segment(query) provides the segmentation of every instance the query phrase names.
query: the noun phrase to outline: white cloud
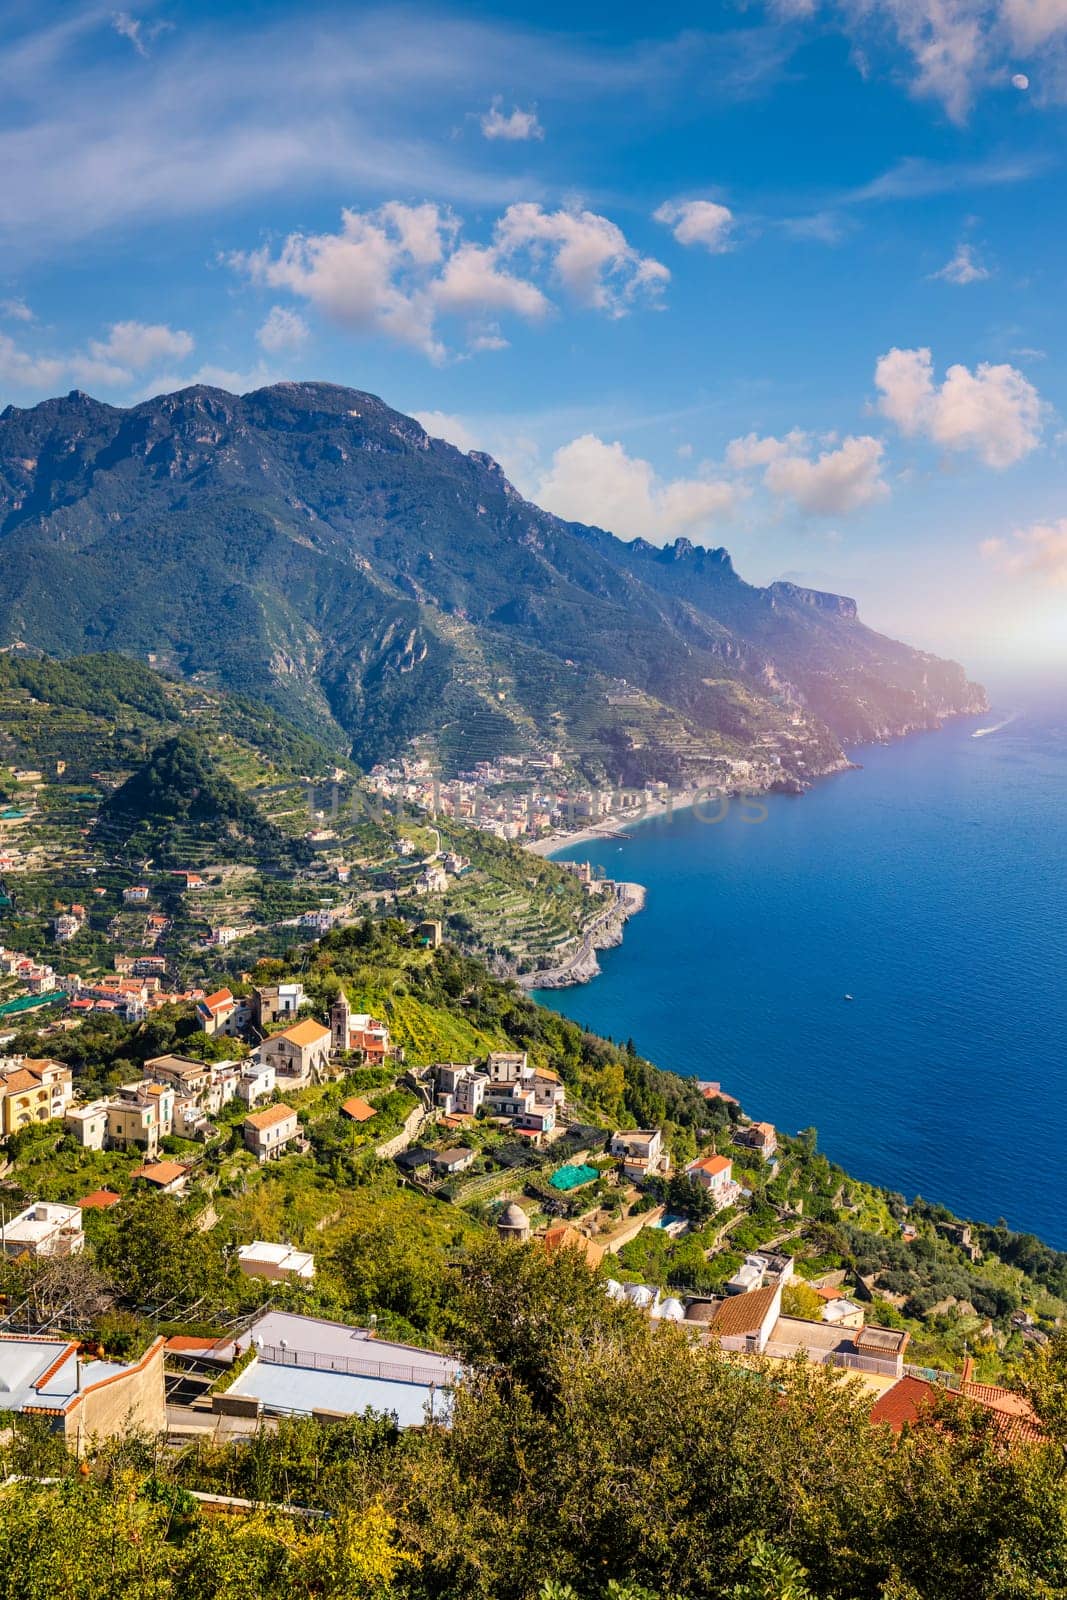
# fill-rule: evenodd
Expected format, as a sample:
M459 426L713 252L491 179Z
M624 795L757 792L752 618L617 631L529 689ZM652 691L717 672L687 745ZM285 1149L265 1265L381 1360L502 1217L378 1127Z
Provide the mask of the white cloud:
M980 547L983 557L993 561L1002 572L1012 576L1030 576L1055 585L1067 587L1067 517L1052 522L1038 523L1015 531L1011 542L1000 539L987 539Z
M475 433L463 419L455 415L436 410L416 411L410 413L431 437L443 439L466 453L482 448Z
M1038 392L1016 368L1006 364L980 363L973 372L963 365L950 366L941 385L935 383L931 351L927 348L905 350L894 348L878 360L874 380L880 393L879 408L906 436L924 436L947 450L975 452L987 465L1002 470L1027 456L1040 442L1045 408Z
M889 489L882 476L884 447L881 441L871 436L847 436L838 447L822 451L814 458L794 453L782 453L768 463L764 476L764 484L778 498L791 499L803 513L822 516L849 514L888 497Z
M85 349L63 354L29 351L4 334L0 334L0 383L23 395L35 398L51 395L73 386L94 390L126 392L135 384L137 375L161 361L186 358L195 348L191 334L162 325L126 321L109 325L106 338L91 339ZM174 379L169 386L178 387L190 382L210 379ZM158 392L166 383L158 378L151 392Z
M871 436L847 436L838 444L834 435L821 441L828 447L816 454L812 436L797 428L782 437L751 434L731 440L724 455L727 467L735 472L762 471L763 486L777 499L790 501L806 515L835 516L854 512L885 498L890 491L882 476L885 449L881 441Z
M0 315L6 319L26 323L31 323L35 321L35 314L23 298L16 297L0 300Z
M1067 0L1003 0L1003 17L1009 31L1012 42L1018 51L1027 52L1037 49L1067 30Z
M544 132L535 111L515 108L506 116L502 109L502 99L496 96L490 109L481 116L480 125L483 136L489 140L501 140L511 142L518 142L544 139Z
M193 351L194 338L185 330L175 330L164 324L146 324L134 321L124 321L110 325L107 340L90 340L89 350L95 360L138 371L164 360L183 359Z
M257 331L256 338L263 348L273 353L297 348L305 342L309 334L308 324L297 312L275 304L270 310L264 322Z
M275 289L286 289L339 323L358 332L379 331L400 342L414 345L435 359L442 359L445 350L433 332L433 307L425 291L426 265L439 257L444 216L437 208L410 208L394 204L368 214L345 208L339 233L290 234L276 257L265 247L255 252L232 254L231 263L254 281Z
M669 275L660 264L638 254L611 220L589 211L544 212L536 203L511 206L497 222L489 245L461 239L459 218L432 203L412 207L393 200L369 213L346 208L338 233L290 234L276 255L268 248L231 254L229 263L259 285L287 290L337 322L358 332L377 332L421 350L436 362L448 354L437 321L445 315L463 320L468 350L500 349L507 343L495 319L508 315L533 323L544 319L553 305L534 277L539 273L558 280L579 304L619 317L644 293L652 297Z
M802 430L793 430L783 438L768 436L762 437L754 433L730 440L725 453L727 466L736 471L743 471L756 467L764 467L783 456L804 451L808 443L808 437Z
M593 434L585 434L558 449L532 495L538 504L562 517L603 527L626 539L642 537L660 545L734 513L746 491L741 485L721 480L692 478L662 481L647 461L628 455L620 442L608 443Z
M442 311L467 316L476 316L486 312L510 313L533 320L541 319L550 310L550 302L536 285L501 269L497 251L472 243L460 244L431 288L434 302Z
M653 299L670 278L668 269L653 258L641 256L627 241L621 229L607 218L586 209L562 209L549 213L536 203L523 202L509 206L495 229L495 248L502 257L527 252L534 261L546 254L551 261L552 274L578 304L621 316L641 294Z
M676 240L683 245L703 245L710 253L722 253L730 249L732 242L730 236L735 219L729 207L707 200L694 200L681 202L665 202L652 214L655 220L671 227Z
M30 353L18 346L8 335L0 333L0 383L20 394L39 395L53 394L71 384L80 387L124 387L132 381L132 373L111 363L79 352L66 356Z
M115 32L128 41L139 55L146 57L148 53L143 34L143 26L142 21L125 12L119 12L113 15L112 24Z
M964 286L989 279L991 272L976 259L974 249L969 243L960 243L953 257L932 276L955 285Z

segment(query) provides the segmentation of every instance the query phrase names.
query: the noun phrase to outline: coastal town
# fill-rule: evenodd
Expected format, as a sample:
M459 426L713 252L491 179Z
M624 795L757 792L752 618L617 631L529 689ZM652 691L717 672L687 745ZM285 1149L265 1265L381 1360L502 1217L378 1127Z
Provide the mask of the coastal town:
M973 1356L953 1371L914 1361L908 1325L880 1322L871 1305L893 1310L893 1296L818 1260L800 1202L768 1202L783 1166L797 1168L799 1148L768 1123L748 1120L717 1081L699 1084L707 1125L680 1139L678 1128L609 1126L590 1116L581 1091L525 1049L494 1048L449 1060L426 1058L408 1013L403 1044L383 1016L358 1008L341 982L320 1006L296 970L177 996L161 991L157 975L125 979L104 998L75 985L51 996L43 1037L70 1043L93 1026L145 1030L163 1016L189 1015L178 1047L150 1056L106 1094L84 1095L83 1076L60 1058L11 1054L0 1060L0 1127L9 1152L0 1186L0 1407L10 1417L44 1416L74 1451L133 1426L171 1438L246 1437L293 1414L330 1418L381 1409L407 1427L448 1420L448 1396L466 1372L454 1356L320 1313L323 1256L334 1248L312 1230L234 1233L226 1197L316 1177L328 1150L346 1150L370 1172L390 1170L400 1196L471 1223L519 1250L574 1254L602 1282L604 1299L742 1363L812 1361L859 1381L870 1395L871 1422L899 1429L936 1396L962 1396L989 1410L1007 1443L1039 1437L1038 1422L1012 1389L976 1379ZM164 1307L149 1281L124 1297L144 1329L129 1360L110 1353L72 1266L91 1262L106 1236L147 1204L188 1215L201 1238L225 1228L234 1272L247 1286L211 1333L183 1331L212 1319L194 1283L172 1285ZM443 956L439 926L410 928L404 944L420 962ZM1026 1311L1013 1320L1016 1339L1048 1342L1037 1317ZM919 1242L921 1225L906 1219L900 1238ZM965 1228L953 1243L981 1256Z

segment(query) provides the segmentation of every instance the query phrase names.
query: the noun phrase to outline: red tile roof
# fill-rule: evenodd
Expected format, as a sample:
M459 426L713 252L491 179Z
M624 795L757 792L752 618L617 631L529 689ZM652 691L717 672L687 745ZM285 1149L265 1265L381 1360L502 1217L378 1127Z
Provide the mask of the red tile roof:
M376 1109L365 1100L359 1097L351 1097L342 1103L341 1110L356 1122L364 1122L377 1115Z
M296 1115L295 1110L283 1101L260 1112L249 1115L245 1120L246 1125L250 1125L259 1132Z
M944 1393L955 1401L962 1397L973 1401L992 1413L998 1434L1005 1443L1037 1442L1043 1435L1039 1424L1025 1398L1007 1389L973 1382L964 1382L961 1393L942 1389L921 1379L906 1375L878 1398L870 1413L871 1423L887 1423L898 1435L905 1425L914 1425L924 1414L932 1410L936 1395Z
M140 1178L160 1186L166 1186L187 1174L188 1168L180 1163L172 1161L164 1161L155 1163L147 1163L133 1172L132 1178Z
M82 1209L102 1209L110 1207L118 1203L121 1199L121 1195L107 1188L95 1190L75 1203Z

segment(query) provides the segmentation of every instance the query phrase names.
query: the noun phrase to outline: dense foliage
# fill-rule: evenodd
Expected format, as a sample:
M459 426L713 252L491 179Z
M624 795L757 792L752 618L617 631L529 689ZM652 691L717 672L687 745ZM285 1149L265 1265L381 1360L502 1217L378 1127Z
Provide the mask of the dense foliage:
M488 1243L473 1251L449 1288L455 1340L471 1367L456 1397L450 1424L399 1434L386 1418L322 1424L294 1418L242 1445L202 1442L173 1457L136 1438L101 1451L85 1480L58 1461L47 1439L30 1428L7 1446L3 1466L28 1473L60 1473L56 1486L18 1485L0 1493L0 1597L4 1600L95 1600L118 1593L136 1600L338 1597L347 1600L650 1600L1052 1600L1067 1587L1067 1344L1062 1337L1031 1361L1026 1384L1048 1442L1009 1450L987 1411L946 1398L899 1438L869 1422L870 1394L826 1367L738 1365L606 1298L597 1278L573 1252L549 1260L538 1247ZM242 1515L207 1519L189 1491L237 1496L253 1503Z

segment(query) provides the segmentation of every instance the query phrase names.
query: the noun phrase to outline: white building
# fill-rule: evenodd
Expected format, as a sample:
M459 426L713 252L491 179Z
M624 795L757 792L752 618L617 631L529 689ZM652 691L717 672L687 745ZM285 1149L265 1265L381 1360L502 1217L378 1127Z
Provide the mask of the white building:
M609 1147L609 1153L620 1161L624 1176L632 1180L638 1180L659 1174L666 1174L670 1168L669 1156L663 1147L662 1133L660 1129L618 1131L612 1137Z
M276 1070L272 1064L253 1060L244 1064L237 1087L237 1096L251 1108L270 1099L276 1088Z
M438 1063L435 1067L435 1097L438 1107L447 1115L475 1115L483 1103L489 1082L488 1076L472 1064Z
M84 1249L85 1238L82 1226L82 1213L79 1207L37 1201L7 1222L0 1209L0 1246L4 1255L15 1258L27 1254L33 1258L66 1256L79 1253Z
M285 1244L258 1241L239 1247L237 1254L239 1269L246 1276L274 1281L311 1281L314 1276L314 1258L311 1253L297 1250Z

